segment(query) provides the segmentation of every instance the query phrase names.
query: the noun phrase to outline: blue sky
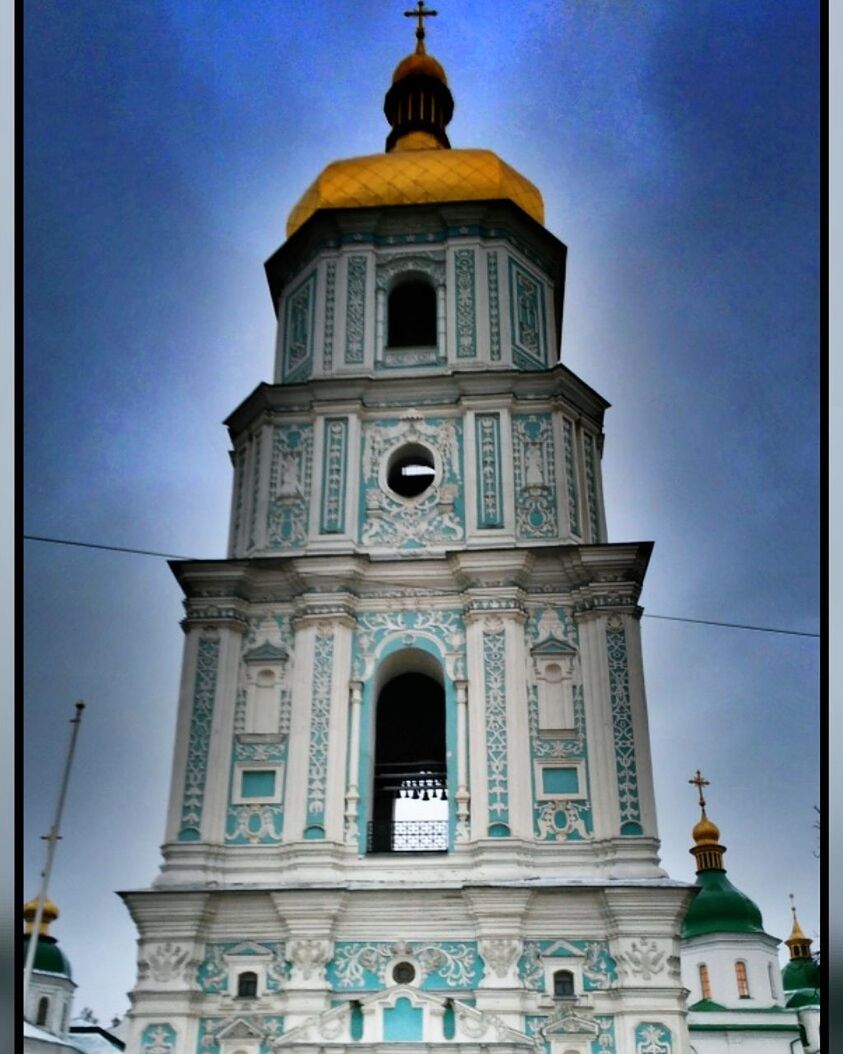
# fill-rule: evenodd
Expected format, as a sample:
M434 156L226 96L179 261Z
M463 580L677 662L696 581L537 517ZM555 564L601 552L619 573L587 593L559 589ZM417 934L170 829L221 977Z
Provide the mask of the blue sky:
M648 612L817 630L818 16L813 3L708 2L441 0L427 42L447 70L457 109L448 131L453 145L491 148L538 185L544 194L547 225L569 248L562 359L611 402L603 464L610 540L653 539L656 544L642 600ZM231 487L224 418L256 384L271 377L274 318L261 264L282 243L287 212L327 161L381 150L388 127L380 109L392 69L414 43L405 3L159 0L27 0L24 6L25 529L32 533L196 556L223 556ZM54 930L75 966L78 1008L90 1004L103 1020L125 1011L134 977L134 929L114 890L148 885L157 871L172 750L181 645L179 590L163 560L31 543L25 547L25 893L36 889L76 697L88 700L51 892L63 913ZM699 766L710 780L710 813L721 827L731 879L760 903L768 932L787 937L791 890L809 936L819 929L813 805L818 802L817 644L815 640L644 619L643 635L663 864L675 879L693 876L688 833L697 815L688 779Z

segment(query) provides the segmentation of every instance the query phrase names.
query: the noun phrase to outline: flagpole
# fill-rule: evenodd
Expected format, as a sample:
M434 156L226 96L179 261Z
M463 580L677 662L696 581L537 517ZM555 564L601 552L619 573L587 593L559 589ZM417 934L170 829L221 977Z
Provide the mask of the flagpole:
M75 703L76 715L70 722L72 729L70 743L60 790L57 808L53 825L46 836L42 836L48 843L45 866L41 873L42 879L41 887L38 893L36 911L30 936L25 964L23 994L25 1008L29 990L36 949L39 937L47 891L56 845L60 837L59 831L77 737L85 704L82 700Z

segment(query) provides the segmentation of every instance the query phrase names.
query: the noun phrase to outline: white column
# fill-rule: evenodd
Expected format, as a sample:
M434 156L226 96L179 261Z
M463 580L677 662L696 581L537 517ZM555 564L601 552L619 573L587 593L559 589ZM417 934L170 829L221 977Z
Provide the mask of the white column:
M347 766L347 781L345 801L345 843L356 847L358 842L359 832L358 821L359 791L358 782L360 728L362 697L362 681L352 680L349 686L349 728Z
M375 363L379 363L383 361L386 342L386 290L379 285L376 290L375 339Z
M457 709L457 783L456 804L457 814L456 841L467 841L470 833L469 822L469 810L470 794L467 782L468 778L467 698L468 682L464 680L455 681Z

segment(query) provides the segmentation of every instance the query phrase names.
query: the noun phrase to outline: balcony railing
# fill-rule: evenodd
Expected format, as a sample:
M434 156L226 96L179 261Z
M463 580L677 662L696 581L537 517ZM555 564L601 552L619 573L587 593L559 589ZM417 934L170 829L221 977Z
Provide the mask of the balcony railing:
M449 847L449 820L407 820L388 822L369 822L367 834L367 849L368 853L391 852L446 852Z

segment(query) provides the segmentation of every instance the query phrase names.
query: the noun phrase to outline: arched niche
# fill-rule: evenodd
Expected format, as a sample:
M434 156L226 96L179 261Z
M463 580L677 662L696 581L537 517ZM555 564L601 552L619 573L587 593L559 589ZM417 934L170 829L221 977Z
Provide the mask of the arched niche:
M368 852L421 851L442 851L447 849L449 840L448 733L446 683L441 663L434 655L420 647L407 646L391 652L378 664L372 686L371 806L367 843Z

